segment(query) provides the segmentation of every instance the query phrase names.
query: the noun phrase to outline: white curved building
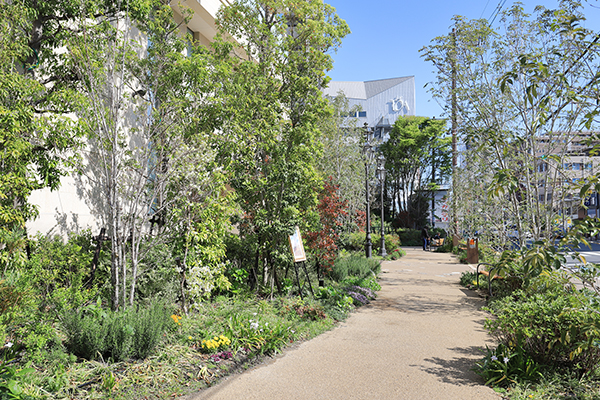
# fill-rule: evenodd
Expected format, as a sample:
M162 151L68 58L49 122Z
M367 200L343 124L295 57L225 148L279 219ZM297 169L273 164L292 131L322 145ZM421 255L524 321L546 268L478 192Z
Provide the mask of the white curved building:
M351 117L359 118L356 126L362 126L366 122L369 127L375 127L375 136L386 139L387 134L396 120L400 116L416 115L415 86L414 76L410 76L360 82L332 81L323 92L325 96L334 97L343 92L348 100L350 108L357 105L361 111Z

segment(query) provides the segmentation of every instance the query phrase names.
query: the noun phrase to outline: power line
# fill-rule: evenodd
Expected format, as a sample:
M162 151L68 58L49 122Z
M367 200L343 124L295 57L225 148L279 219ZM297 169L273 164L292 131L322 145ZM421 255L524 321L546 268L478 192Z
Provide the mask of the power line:
M499 14L501 10L506 2L506 0L501 0L496 8L490 17L491 20L490 25L491 26L494 22L496 18Z
M488 5L489 5L490 0L488 0L485 6L483 11L482 12L480 16L480 20L482 18L484 13L485 13L486 10Z

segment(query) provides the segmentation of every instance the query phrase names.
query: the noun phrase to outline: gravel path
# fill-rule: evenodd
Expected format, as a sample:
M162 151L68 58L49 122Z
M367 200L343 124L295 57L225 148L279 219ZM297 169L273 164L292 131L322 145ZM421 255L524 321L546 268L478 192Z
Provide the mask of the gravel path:
M483 386L481 379L470 370L476 360L482 357L481 348L493 344L483 328L486 313L479 310L483 303L482 299L458 285L460 273L469 267L459 264L448 254L424 252L419 248L405 248L408 255L399 260L384 262L380 281L382 288L377 299L353 314L343 323L334 329L244 373L230 377L213 387L185 398L186 400L253 399L262 400L279 399L420 399L500 400L491 388Z

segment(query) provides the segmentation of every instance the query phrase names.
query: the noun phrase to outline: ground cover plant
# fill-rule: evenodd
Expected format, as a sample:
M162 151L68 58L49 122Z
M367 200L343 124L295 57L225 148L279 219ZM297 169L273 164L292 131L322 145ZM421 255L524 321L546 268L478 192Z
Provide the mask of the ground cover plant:
M539 242L517 251L511 250L504 251L496 264L496 272L503 277L492 281L493 297L488 298L487 310L492 316L485 321L485 327L497 342L497 346L484 350L484 357L474 367L474 371L481 376L485 383L492 386L508 399L541 398L598 398L600 386L600 305L596 280L598 273L598 267L590 263L573 270L561 269L564 249L578 247L587 235L582 231L569 234L556 249L554 242ZM461 277L461 285L476 289L474 272L464 272ZM487 280L480 278L480 288L487 297ZM588 224L583 230L597 229L594 224ZM583 286L576 286L573 282L584 282Z
M97 399L166 398L190 392L215 383L222 377L253 365L297 342L309 339L329 329L348 316L351 311L372 301L381 287L376 280L381 264L376 260L368 260L361 254L341 254L326 275L323 287L314 286L314 299L305 288L301 299L296 283L289 279L282 294L274 295L268 286L254 291L249 290L247 269L238 268L236 283L227 290L215 291L211 297L188 304L188 313L184 313L177 273L141 276L134 306L116 310L110 308L110 294L101 283L108 281L106 254L100 250L94 283L90 281L90 254L94 253L93 239L88 231L67 240L40 237L33 243L31 258L18 269L5 274L0 283L1 302L0 398L29 399ZM168 271L168 258L163 248L156 247L144 262L155 266L159 271ZM309 278L316 284L316 272L310 268Z

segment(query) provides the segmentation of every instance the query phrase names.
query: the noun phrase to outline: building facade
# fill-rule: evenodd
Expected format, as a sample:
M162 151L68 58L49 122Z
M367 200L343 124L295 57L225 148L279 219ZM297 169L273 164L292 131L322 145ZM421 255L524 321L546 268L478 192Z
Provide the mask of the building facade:
M584 200L585 208L582 204L582 200L579 196L578 184L583 182L588 178L598 173L600 169L600 155L596 149L598 132L555 132L550 136L542 136L537 139L538 148L536 154L538 159L536 170L539 178L538 183L538 202L550 204L557 213L563 216L565 221L575 219L581 219L587 216L594 217L599 216L598 203L598 195L594 193ZM560 220L560 225L571 225Z
M99 232L101 224L93 213L91 207L86 201L85 193L91 190L78 175L62 177L60 189L53 191L47 188L33 192L29 199L31 203L37 206L39 213L38 218L27 223L27 230L31 234L38 232L45 234L59 234L63 235L69 232L77 232L83 229L90 228L95 233ZM193 10L193 15L189 23L180 25L181 35L190 34L194 40L205 46L209 46L217 32L215 20L219 7L229 5L229 0L187 0L181 1L173 0L170 4L174 12L174 18L177 23L183 21L183 13L179 5Z
M334 97L342 93L348 100L350 108L355 107L360 111L348 116L359 120L356 126L363 126L366 122L369 127L375 127L375 138L386 140L394 123L399 116L416 116L415 85L414 76L409 76L361 82L332 81L323 92L326 97Z

